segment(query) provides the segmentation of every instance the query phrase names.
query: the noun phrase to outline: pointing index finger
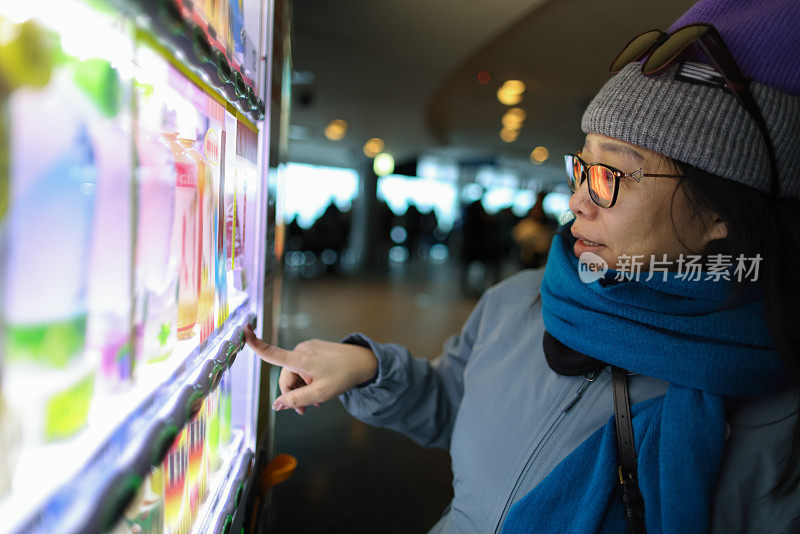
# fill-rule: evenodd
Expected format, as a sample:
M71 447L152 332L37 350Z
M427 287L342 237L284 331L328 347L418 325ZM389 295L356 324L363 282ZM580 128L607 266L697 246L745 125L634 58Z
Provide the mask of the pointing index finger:
M271 364L294 370L298 368L293 364L295 359L291 357L291 351L287 351L278 347L267 344L262 340L255 336L254 332L246 325L244 329L246 342L261 359Z

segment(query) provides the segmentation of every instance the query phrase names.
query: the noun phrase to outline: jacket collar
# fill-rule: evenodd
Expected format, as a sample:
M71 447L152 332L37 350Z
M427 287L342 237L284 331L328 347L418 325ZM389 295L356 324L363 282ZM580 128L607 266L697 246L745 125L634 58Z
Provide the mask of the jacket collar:
M587 374L604 368L607 364L579 352L565 345L558 340L545 330L543 338L543 347L546 360L549 367L555 372L561 375L570 376L578 376Z

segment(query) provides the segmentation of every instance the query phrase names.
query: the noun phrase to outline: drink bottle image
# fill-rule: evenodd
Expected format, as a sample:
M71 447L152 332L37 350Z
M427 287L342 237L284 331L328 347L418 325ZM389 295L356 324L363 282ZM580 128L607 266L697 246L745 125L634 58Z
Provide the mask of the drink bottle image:
M196 514L200 503L199 480L199 471L202 448L197 415L189 423L187 427L188 433L188 454L186 482L189 501L189 513L193 518Z
M216 30L218 25L219 15L219 0L206 0L205 4L206 15L206 19L211 26Z
M5 371L4 384L7 400L25 413L23 434L26 444L69 437L85 425L94 389L95 363L86 355L87 293L90 252L98 172L96 151L91 141L87 118L92 114L91 105L75 83L72 70L63 66L54 71L46 87L39 89L19 88L9 98L9 203L6 218L6 253L3 259L5 277L3 294Z
M241 175L237 165L228 170L225 187L224 208L225 218L224 222L225 240L225 261L226 277L229 295L236 295L241 286L235 281L237 273L241 268L241 255L242 251L241 232L241 222L239 218L240 184Z
M161 534L163 530L163 495L164 485L163 470L159 467L154 467L143 481L132 502L128 506L117 526L112 530L110 534Z
M138 157L138 202L136 264L137 309L136 318L136 347L138 360L150 363L164 360L172 354L176 337L178 282L178 262L173 250L173 230L176 207L176 172L174 156L165 140L140 125L136 142Z
M187 460L187 432L185 427L174 441L162 466L164 486L164 519L163 530L164 534L178 534L186 531L185 526L187 513L186 484Z
M179 141L177 133L164 133L173 154L175 163L176 185L175 190L174 245L177 252L179 277L178 282L178 305L177 336L179 340L190 339L194 334L194 329L197 319L199 284L198 226L197 222L198 204L198 170L196 160L185 148L185 144Z
M258 181L256 164L258 149L258 135L241 122L237 122L235 155L227 169L225 192L226 267L229 293L242 298L249 287L248 280L249 272L253 259L252 255L253 245L250 227L255 211L252 205L256 193L254 184Z
M97 170L94 213L89 263L87 348L99 357L102 382L106 389L113 390L132 380L134 368L133 353L131 348L132 312L132 265L133 261L132 232L133 200L132 193L133 157L131 139L133 135L130 118L123 105L128 96L116 70L106 60L92 59L75 64L76 78L84 93L89 96L97 112L89 117L88 130Z
M242 11L237 0L231 0L229 4L230 39L232 47L231 55L240 65L244 65L245 54L244 31L244 24Z
M0 46L0 78L5 81L0 89L0 303L4 302L6 243L7 213L9 205L10 143L10 119L9 99L12 89L24 85L39 87L45 86L50 77L52 66L52 59L42 45L44 40L41 30L30 22L19 25L13 25L0 17L0 31L8 35L16 34L16 38L7 39ZM0 501L10 489L21 444L21 413L11 407L6 400L7 393L3 388L4 374L5 321L3 308L0 304ZM36 51L45 52L37 58L41 63L32 67L24 67L28 62L26 56Z
M216 313L216 323L217 327L221 326L227 318L229 313L228 290L226 259L226 248L227 236L225 226L226 217L225 210L225 195L227 178L227 173L232 171L232 160L235 156L236 131L237 121L230 113L225 113L225 129L221 132L220 153L220 171L217 177L216 190L214 199L216 240L215 259Z
M219 443L219 428L220 424L219 417L219 386L210 393L206 399L206 419L207 423L206 436L206 448L209 466L209 472L213 473L217 471L221 465L221 461Z
M208 398L205 398L199 414L201 450L202 449L199 469L198 484L201 504L205 500L208 495L209 489L209 466L210 464L208 442Z
M192 147L191 153L197 162L198 170L198 231L199 241L198 248L200 256L200 286L198 308L198 322L200 326L200 341L206 339L213 331L215 327L214 316L215 290L215 252L213 198L214 191L212 175L209 163L205 157ZM206 136L205 144L211 142L216 143L215 139L209 142L208 137L215 135L213 130L209 130Z
M231 428L231 417L232 413L231 398L231 374L228 370L223 376L219 388L219 445L221 449L230 443L232 435Z
M176 220L178 208L176 197L178 192L177 174L180 165L186 163L182 148L177 141L177 114L173 94L167 89L168 64L146 47L141 46L136 49L135 94L135 164L137 207L136 212L134 347L137 362L156 363L172 356L177 337L180 242Z
M207 465L203 463L205 448L205 422L204 411L202 408L188 425L188 466L186 479L190 517L196 517L198 510L206 495L207 489Z
M235 235L236 241L233 250L234 257L232 263L235 272L234 281L234 288L238 291L248 291L250 271L254 260L253 255L254 245L252 227L254 223L253 219L255 212L252 204L255 194L253 185L257 179L255 166L246 160L240 159L236 172L235 211L236 231Z
M215 27L219 40L226 46L226 52L233 50L229 43L231 42L230 27L230 9L229 5L230 1L239 1L237 0L217 0L217 19Z
M241 294L248 288L246 262L246 222L249 214L247 210L248 204L248 182L251 178L250 164L242 158L237 158L236 164L228 173L225 194L225 214L226 254L225 263L227 272L228 290L231 295Z

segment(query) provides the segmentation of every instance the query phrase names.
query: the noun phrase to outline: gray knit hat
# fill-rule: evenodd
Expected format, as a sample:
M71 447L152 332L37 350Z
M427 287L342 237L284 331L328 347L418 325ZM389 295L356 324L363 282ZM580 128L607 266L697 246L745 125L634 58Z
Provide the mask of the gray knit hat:
M767 193L770 185L770 166L765 143L755 123L730 92L720 86L721 78L702 55L690 47L689 53L662 73L646 76L641 73L641 63L630 63L603 86L584 112L581 125L585 133L594 132L650 149L718 176L745 184ZM708 22L716 27L745 75L753 80L750 87L765 119L776 154L781 197L800 195L800 9L797 0L774 0L769 2L746 0L701 0L673 25L674 27L695 22Z

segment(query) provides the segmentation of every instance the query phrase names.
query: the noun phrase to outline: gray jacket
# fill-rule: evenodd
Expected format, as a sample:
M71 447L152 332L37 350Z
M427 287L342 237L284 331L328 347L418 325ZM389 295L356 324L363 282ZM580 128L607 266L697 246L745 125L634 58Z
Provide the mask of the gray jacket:
M366 423L399 431L423 446L449 448L452 462L454 498L431 533L498 533L511 505L524 496L560 462L614 414L608 368L593 380L559 375L548 368L542 346L544 328L538 294L544 269L522 271L487 291L476 306L459 334L448 339L440 356L431 362L411 356L407 350L397 344L380 344L361 334L352 334L343 341L368 346L378 358L378 376L372 384L352 389L339 397L347 411ZM713 533L800 533L800 491L780 500L768 496L790 444L792 428L796 420L797 390L747 402L729 413L725 454L713 510ZM667 382L635 374L629 381L632 404L666 393Z

